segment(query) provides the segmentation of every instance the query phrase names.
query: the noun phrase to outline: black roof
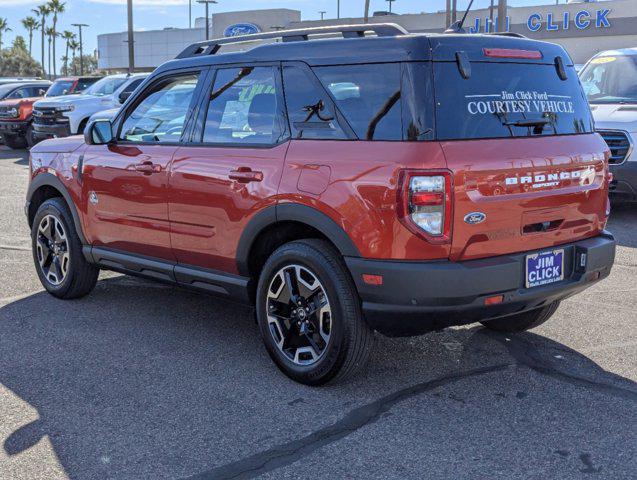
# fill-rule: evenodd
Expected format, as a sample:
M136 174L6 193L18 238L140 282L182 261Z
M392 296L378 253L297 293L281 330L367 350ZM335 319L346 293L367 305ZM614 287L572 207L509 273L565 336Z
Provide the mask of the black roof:
M231 39L218 39L191 45L179 57L160 66L156 72L162 72L178 68L256 62L303 61L312 66L342 64L355 64L381 62L426 61L455 61L457 51L464 51L470 61L487 61L482 49L487 48L534 50L542 52L542 58L537 60L527 60L500 58L496 61L527 62L553 64L556 56L561 56L566 64L572 65L572 60L561 46L514 35L472 34L413 34L405 32L401 27L395 26L398 30L377 36L349 35L343 34L343 38L325 38L309 40L302 35L303 31L295 30L290 32L299 32L278 43L257 44L251 43L252 47L242 51L219 53L225 44L253 41L281 37L290 31L254 35ZM352 28L360 26L344 26Z

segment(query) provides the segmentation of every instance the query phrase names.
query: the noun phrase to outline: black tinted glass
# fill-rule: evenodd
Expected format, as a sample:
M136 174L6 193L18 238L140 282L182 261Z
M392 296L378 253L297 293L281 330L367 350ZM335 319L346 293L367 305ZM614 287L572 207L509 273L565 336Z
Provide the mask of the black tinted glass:
M78 93L83 91L90 86L98 81L101 78L97 77L99 78L94 78L80 79L78 82L76 89L74 93Z
M400 63L387 64L350 65L314 68L315 72L324 85L331 93L341 111L360 140L402 140L402 134L400 72Z
M309 73L300 67L284 67L283 78L287 108L293 138L302 139L346 139L347 136L340 127L337 120L328 95L320 89L315 80L311 77Z
M71 89L73 88L74 81L55 81L50 87L47 92L47 97L52 97L64 95L71 93Z
M455 62L434 63L436 102L437 139L461 139L517 137L587 133L592 131L592 120L588 105L573 67L567 67L567 80L561 81L554 65L472 62L471 67L471 77L463 80Z

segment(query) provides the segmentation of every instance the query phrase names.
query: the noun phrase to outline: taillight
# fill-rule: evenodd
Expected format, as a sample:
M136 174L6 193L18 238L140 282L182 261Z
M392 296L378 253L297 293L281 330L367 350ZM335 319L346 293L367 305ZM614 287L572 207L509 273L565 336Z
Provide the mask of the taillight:
M451 174L447 171L424 172L418 171L405 171L403 175L402 184L399 195L399 216L401 220L411 231L424 237L432 243L445 243L449 241L451 236L451 211L452 207L451 194Z

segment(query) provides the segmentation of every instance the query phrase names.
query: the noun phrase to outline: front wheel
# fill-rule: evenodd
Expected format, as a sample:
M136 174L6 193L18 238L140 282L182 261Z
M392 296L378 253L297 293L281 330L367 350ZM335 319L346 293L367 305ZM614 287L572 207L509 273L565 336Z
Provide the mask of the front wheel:
M479 322L488 329L500 332L513 333L527 331L540 325L547 321L555 312L559 306L560 302L556 301L544 307L521 313L497 319Z
M62 198L51 198L43 203L37 210L32 227L32 242L33 254L36 270L41 283L47 291L58 298L67 299L79 298L89 293L96 284L99 273L99 269L93 265L89 264L84 257L80 240L76 232L71 213Z
M295 381L309 385L321 385L333 379L342 380L354 374L366 363L373 344L373 332L363 319L358 296L355 286L340 256L328 242L314 239L307 239L286 244L275 251L266 263L261 274L257 290L257 318L261 334L267 351L280 370Z

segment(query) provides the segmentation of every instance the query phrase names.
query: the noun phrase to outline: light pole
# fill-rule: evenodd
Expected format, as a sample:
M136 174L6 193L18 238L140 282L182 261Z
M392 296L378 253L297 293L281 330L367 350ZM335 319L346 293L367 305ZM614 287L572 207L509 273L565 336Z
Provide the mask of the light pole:
M189 27L191 30L192 26L192 0L189 0Z
M389 5L389 13L392 13L392 3L397 0L385 0Z
M505 32L507 23L506 19L507 13L507 4L506 0L499 0L498 3L497 31L500 32Z
M326 12L327 11L319 11L318 14L319 12L321 16L321 20L324 20L324 16Z
M79 33L80 55L80 75L84 75L83 64L83 45L82 28L85 27L89 27L89 25L87 24L83 24L79 23L77 24L73 24L71 25L79 28Z
M209 17L209 4L216 4L219 2L216 0L197 0L197 3L204 4L205 4L205 14L206 20L205 24L206 34L206 40L210 40L209 22L210 18Z
M128 55L129 65L128 70L130 75L133 73L135 68L134 53L134 44L133 21L133 9L132 0L127 0L127 11L128 33Z
M340 19L340 0L337 0L337 19Z

